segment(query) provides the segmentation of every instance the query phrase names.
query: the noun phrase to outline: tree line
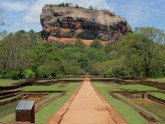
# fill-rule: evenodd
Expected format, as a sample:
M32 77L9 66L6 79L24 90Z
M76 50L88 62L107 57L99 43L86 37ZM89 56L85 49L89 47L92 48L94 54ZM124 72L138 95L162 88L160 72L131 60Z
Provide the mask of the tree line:
M157 29L153 27L139 27L135 29L134 33L129 33L122 37L122 38L118 43L114 44L109 44L105 46L101 45L98 39L94 40L89 47L86 47L79 38L75 44L65 44L57 42L52 42L50 43L42 41L41 38L40 33L37 33L32 30L28 32L22 30L17 32L13 34L10 34L0 40L0 78L10 78L14 79L25 78L46 78L50 77L55 78L61 78L70 75L74 76L83 75L88 73L91 75L98 75L106 77L161 77L165 76L165 35L164 31Z

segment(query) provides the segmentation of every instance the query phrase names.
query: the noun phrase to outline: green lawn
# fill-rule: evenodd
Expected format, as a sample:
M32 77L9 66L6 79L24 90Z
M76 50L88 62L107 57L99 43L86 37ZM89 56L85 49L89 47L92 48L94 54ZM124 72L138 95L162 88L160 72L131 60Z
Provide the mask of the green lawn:
M67 87L58 87L63 84L65 85L64 83L58 83L53 85L47 86L29 86L21 88L21 90L26 91L55 91L68 90L68 88ZM65 86L69 85L70 84L65 84L67 85Z
M44 103L45 103L49 100L61 94L62 93L52 93L48 95L47 94L46 98L41 101L37 103L36 102L36 106L44 105Z
M15 112L15 109L18 103L18 101L10 103L9 104L3 105L0 106L0 112L1 110L0 114L0 117L7 116L5 115L11 114ZM47 95L45 99L37 103L36 102L36 106L44 105L44 103L56 96L60 94L61 93L52 93L48 95ZM17 97L15 96L16 97L12 97L1 100L0 101L4 101Z
M0 105L0 118L9 114L13 113L15 111L16 105L17 107L18 102L14 102L6 105Z
M24 79L18 80L6 79L0 79L0 86L11 86L13 82L14 83L21 81L24 81Z
M0 102L4 102L9 100L17 98L19 96L15 95L17 96L8 97L10 98L1 99Z
M151 90L155 91L153 90L158 90L158 89L154 87L148 86L137 84L135 85L120 85L119 87L126 90L131 90L144 91L153 91Z
M155 78L148 78L150 79L146 79L146 81L151 81L158 82L165 83L165 78L159 78L153 79Z
M24 90L28 91L32 91L39 90L37 91L43 90L47 91L47 90L51 91L50 90L56 91L63 90L68 91L67 94L62 97L59 98L54 101L47 106L46 106L38 112L36 114L36 124L46 124L46 122L50 119L53 114L54 116L54 113L58 111L71 95L78 87L79 85L80 87L80 83L70 83L65 85L67 86L63 87L57 87L63 84L65 83L57 83L59 84L55 84L51 86L30 86L22 88ZM37 106L42 105L50 99L60 94L58 93L53 93L49 95L48 94L47 98L40 102L35 105ZM5 112L4 110L2 114L1 117L4 113L5 115L10 113L14 113L12 112L14 111L17 104L17 103L12 106L9 105L9 108L8 106L4 108L5 107L0 107L0 111L1 109L5 110L5 108L9 109L7 113L5 114ZM14 119L15 119L15 114L11 114L13 115L4 118L0 120L0 122L8 122Z
M129 103L137 107L138 108L139 108L147 113L151 115L157 120L160 122L162 123L160 124L165 124L165 119L164 119L158 116L160 116L165 117L164 105L162 105L156 102L151 102L153 103L148 102L144 102L146 100L144 99L138 99L143 102L140 103L141 102L134 102L128 98L120 94L116 93L117 96L125 100Z
M46 124L46 123L54 114L55 113L59 110L68 99L71 95L78 87L79 85L80 87L80 83L71 83L73 84L69 84L67 88L69 92L65 95L66 96L61 97L53 102L47 106L43 108L43 109L36 113L36 124Z
M98 83L94 83L95 85L102 94L115 109L125 118L128 123L129 124L146 124L149 122L144 118L135 110L133 108L122 102L121 101L114 98L108 93L109 89L111 90L111 87L110 89L108 84Z
M165 94L164 93L154 92L153 93L149 93L152 95L158 98L165 100Z
M104 83L94 82L94 84L95 84L99 87L101 88L106 88L107 91L111 91L111 92L116 91L120 91L122 90L114 87L113 86L119 85L117 84L110 83L108 84L109 83ZM106 86L107 87L105 87L105 86Z

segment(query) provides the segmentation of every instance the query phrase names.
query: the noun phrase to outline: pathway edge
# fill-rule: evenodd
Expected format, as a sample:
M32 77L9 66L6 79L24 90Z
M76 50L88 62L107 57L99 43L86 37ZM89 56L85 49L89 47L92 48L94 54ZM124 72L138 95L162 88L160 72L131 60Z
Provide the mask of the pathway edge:
M68 110L71 104L75 98L82 86L84 82L82 82L82 83L70 97L62 107L49 119L51 120L48 120L47 124L60 124L61 121L63 117Z
M120 115L118 111L114 109L102 95L94 85L92 82L90 82L94 89L97 94L105 106L105 107L112 117L113 119L116 123L117 124L128 124L128 122Z

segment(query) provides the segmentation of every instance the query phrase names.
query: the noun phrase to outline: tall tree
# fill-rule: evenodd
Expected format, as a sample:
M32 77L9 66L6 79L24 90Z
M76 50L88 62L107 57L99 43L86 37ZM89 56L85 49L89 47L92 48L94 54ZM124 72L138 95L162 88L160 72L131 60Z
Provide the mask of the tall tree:
M145 37L151 41L155 43L164 44L165 42L165 31L163 30L158 29L154 27L136 27L135 29L135 33L143 35Z
M155 51L158 50L155 48L153 49L154 44L148 39L142 35L140 34L130 33L126 35L125 35L121 40L118 45L119 56L124 55L126 57L125 62L126 65L132 68L132 69L134 73L133 75L138 76L143 75L147 77L149 77L151 69L152 69L152 64L155 60L156 62L155 58L157 55ZM143 73L144 71L144 75Z

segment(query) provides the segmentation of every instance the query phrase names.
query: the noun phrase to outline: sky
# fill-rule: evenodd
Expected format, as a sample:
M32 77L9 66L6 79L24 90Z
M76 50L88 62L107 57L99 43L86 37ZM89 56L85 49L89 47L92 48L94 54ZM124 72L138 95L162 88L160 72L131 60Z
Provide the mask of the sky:
M4 18L5 25L1 26L0 27L0 31L7 31L8 33L13 32L15 32L19 30L23 30L28 31L32 29L35 31L41 31L42 27L40 23L40 16L42 9L42 7L46 4L58 4L63 2L64 3L72 3L77 4L84 7L89 8L89 6L93 6L93 8L100 9L107 9L113 11L118 15L125 18L131 26L133 30L136 27L153 26L162 30L165 30L165 0L0 0L0 9L3 10L3 13L0 12L0 19Z

